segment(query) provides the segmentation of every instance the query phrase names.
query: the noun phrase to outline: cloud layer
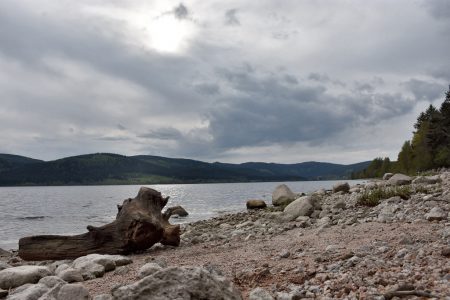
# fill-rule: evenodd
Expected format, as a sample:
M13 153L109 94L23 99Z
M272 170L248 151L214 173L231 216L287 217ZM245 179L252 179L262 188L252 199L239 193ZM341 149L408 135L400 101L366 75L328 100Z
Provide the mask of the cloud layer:
M449 83L450 10L448 1L434 0L412 2L407 0L370 2L363 5L357 1L258 1L192 1L188 2L166 1L58 1L4 0L0 5L0 151L47 159L92 152L115 152L123 154L149 154L235 162L254 161L296 162L314 160L350 163L385 155L394 159L403 141L409 138L416 114L430 103L439 104Z

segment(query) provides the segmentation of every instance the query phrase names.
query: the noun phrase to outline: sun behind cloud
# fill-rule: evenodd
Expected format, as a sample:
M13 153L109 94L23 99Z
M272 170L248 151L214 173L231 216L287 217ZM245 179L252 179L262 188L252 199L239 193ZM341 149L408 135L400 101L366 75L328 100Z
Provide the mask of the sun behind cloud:
M181 20L170 14L166 14L151 21L146 29L147 35L145 44L154 49L160 52L164 52L175 53L183 51L188 46L188 42L193 34L193 26L187 21Z

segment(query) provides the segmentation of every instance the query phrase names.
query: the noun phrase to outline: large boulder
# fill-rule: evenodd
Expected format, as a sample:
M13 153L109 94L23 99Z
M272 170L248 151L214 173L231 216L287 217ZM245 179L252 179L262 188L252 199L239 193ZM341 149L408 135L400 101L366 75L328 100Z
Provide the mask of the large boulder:
M413 184L435 184L442 181L439 175L434 175L436 176L419 176L412 181Z
M350 185L346 182L339 182L333 186L333 193L341 192L348 193L350 189Z
M302 216L310 216L314 211L314 202L312 197L310 196L304 196L297 199L285 207L284 211L284 216L289 220L295 220L297 217Z
M157 272L138 281L130 285L120 287L112 290L113 299L117 300L134 299L168 299L166 300L184 299L235 300L242 299L240 292L236 289L231 282L224 277L200 267L171 267Z
M382 178L384 180L388 180L395 174L391 173L385 173Z
M108 255L94 254L90 254L85 256L80 257L74 260L72 264L72 268L80 271L84 280L92 279L103 276L105 272L113 271L116 267L128 264L132 262L132 260L124 256L118 255ZM57 269L57 275L61 271Z
M394 175L388 180L388 182L389 184L397 186L411 184L412 180L412 178L408 176L403 174L398 173Z
M262 209L267 207L266 202L262 200L252 199L253 200L248 200L246 204L247 209Z
M51 274L50 270L46 267L42 266L35 266L27 265L25 266L21 266L9 268L4 270L0 271L0 288L4 289L8 289L13 288L29 283L36 283L42 278L46 276L50 276Z
M287 205L296 199L297 195L293 193L287 185L284 184L277 186L272 195L272 204L275 206L282 206Z
M19 288L10 293L7 298L9 300L35 300L44 298L45 299L49 299L44 297L44 293L45 295L49 290L48 286L47 286L43 284L28 284L21 287Z

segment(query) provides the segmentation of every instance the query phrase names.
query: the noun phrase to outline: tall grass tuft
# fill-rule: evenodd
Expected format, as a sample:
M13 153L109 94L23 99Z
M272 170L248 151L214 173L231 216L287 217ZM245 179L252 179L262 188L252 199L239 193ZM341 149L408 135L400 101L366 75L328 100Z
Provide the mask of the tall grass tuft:
M410 198L412 191L409 186L403 186L399 187L389 187L381 188L381 187L368 191L364 192L361 196L358 197L357 201L357 205L362 206L366 206L373 207L378 205L382 200L397 196L405 200Z

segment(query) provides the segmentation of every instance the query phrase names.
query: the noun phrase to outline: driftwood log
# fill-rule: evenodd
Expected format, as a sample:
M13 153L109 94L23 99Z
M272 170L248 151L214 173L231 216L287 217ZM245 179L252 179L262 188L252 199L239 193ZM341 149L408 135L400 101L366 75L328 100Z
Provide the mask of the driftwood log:
M141 187L136 197L124 200L123 204L118 206L118 212L115 221L100 227L87 226L88 232L83 234L71 236L47 235L24 237L19 240L19 256L25 260L48 260L71 259L94 253L105 254L126 254L146 249L159 242L165 245L179 246L180 240L180 225L170 225L169 220L171 213L170 208L163 215L162 210L168 202L169 197L162 197L161 193L153 189Z

